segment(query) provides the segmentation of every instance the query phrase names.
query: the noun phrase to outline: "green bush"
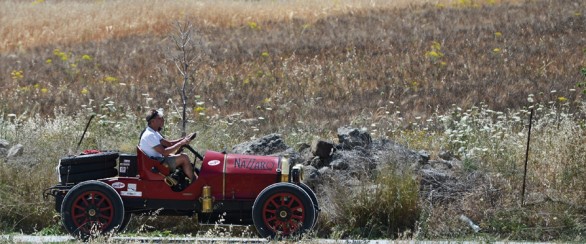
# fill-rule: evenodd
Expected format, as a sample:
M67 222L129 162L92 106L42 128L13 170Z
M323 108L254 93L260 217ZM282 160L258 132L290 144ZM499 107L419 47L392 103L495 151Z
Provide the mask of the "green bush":
M319 227L333 237L340 238L366 238L370 239L385 238L395 238L413 231L419 216L418 198L419 194L419 184L415 177L412 173L402 172L391 167L387 167L371 178L362 178L359 184L350 186L336 180L327 184L321 192L323 197L322 212L324 216L321 222L323 226Z

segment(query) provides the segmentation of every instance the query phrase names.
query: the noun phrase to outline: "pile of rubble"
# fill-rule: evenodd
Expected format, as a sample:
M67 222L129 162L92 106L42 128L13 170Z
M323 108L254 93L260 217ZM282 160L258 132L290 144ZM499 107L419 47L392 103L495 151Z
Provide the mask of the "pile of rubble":
M304 143L294 149L286 145L280 134L271 134L258 139L233 146L232 153L245 154L289 156L292 162L305 165L305 183L315 189L327 181L334 179L349 186L360 183L360 177L367 176L391 164L396 169L411 171L420 178L422 197L435 202L439 201L444 202L456 198L471 187L468 180L477 180L483 176L478 174L473 177L459 177L461 170L461 162L454 157L450 152L441 152L438 160L430 160L430 155L424 151L417 152L397 143L387 139L373 139L366 129L343 127L337 129L338 143L326 140L315 140L310 143Z

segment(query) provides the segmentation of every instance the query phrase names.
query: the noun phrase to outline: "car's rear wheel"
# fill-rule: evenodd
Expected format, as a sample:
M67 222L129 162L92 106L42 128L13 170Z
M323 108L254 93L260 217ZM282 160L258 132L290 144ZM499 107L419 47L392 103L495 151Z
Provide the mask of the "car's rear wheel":
M115 230L122 225L124 217L124 206L121 198L115 190L110 186L102 182L96 181L87 181L74 186L64 197L61 209L61 215L63 224L69 233L75 237L84 240Z
M123 220L122 222L118 228L117 231L119 233L123 233L127 227L130 222L132 218L132 213L130 212L126 212L125 211Z
M315 220L315 208L309 195L300 187L294 184L288 183L276 183L265 188L257 197L253 205L252 214L254 224L257 230L262 237L285 237L298 235L302 234L311 229Z

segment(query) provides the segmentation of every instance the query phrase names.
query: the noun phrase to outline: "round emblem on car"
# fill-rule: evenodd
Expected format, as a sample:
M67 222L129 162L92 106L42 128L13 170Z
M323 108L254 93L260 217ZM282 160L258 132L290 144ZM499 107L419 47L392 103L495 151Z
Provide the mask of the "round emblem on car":
M212 160L208 162L208 165L211 166L216 166L220 164L220 161L218 160Z
M117 189L121 189L125 187L125 184L122 182L114 182L112 185L113 188Z

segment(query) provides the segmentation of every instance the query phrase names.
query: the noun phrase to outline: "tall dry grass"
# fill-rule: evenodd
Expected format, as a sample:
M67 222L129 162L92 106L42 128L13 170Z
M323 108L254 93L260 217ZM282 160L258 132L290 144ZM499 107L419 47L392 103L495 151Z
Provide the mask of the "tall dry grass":
M176 20L191 18L203 25L220 27L224 28L245 25L251 21L257 22L274 21L279 22L297 19L304 19L310 23L327 16L341 14L375 8L380 9L402 7L412 4L419 4L432 1L420 0L416 1L396 0L390 1L374 0L310 1L306 0L288 1L230 1L226 0L216 1L165 1L159 0L137 1L55 1L48 0L28 1L17 1L11 0L2 2L0 15L4 28L2 32L3 39L0 45L0 52L19 50L27 50L34 47L43 46L48 43L64 45L117 38L135 35L153 34L159 36L166 35L169 31L169 26Z
M205 110L207 115L225 116L240 112L249 118L264 117L274 125L303 119L318 125L322 117L337 118L332 122L321 123L330 129L348 122L347 118L363 113L373 113L393 102L409 118L425 116L455 104L468 107L483 101L494 109L517 108L524 104L518 99L531 93L544 95L543 100L557 96L580 102L580 93L572 89L580 78L579 69L583 62L582 41L584 14L581 2L565 1L557 2L535 1L520 5L503 4L471 5L460 4L450 5L429 4L422 6L412 5L407 8L366 8L336 15L331 13L310 22L302 18L285 21L268 21L258 18L229 26L203 25L195 14L183 18L197 22L196 31L205 42L207 61L196 65L195 86L187 93L199 95L205 104L199 108L194 98L188 105L195 110ZM51 42L22 52L9 52L1 57L3 87L0 96L14 102L2 104L2 110L14 114L22 113L51 115L55 106L69 113L75 113L81 105L109 98L118 105L140 112L137 103L152 98L150 105L161 106L169 99L178 100L175 86L179 81L174 64L168 60L172 43L158 33L143 32L100 41L55 44ZM36 4L38 9L62 6L63 2ZM90 6L110 6L126 2L95 2ZM253 4L248 2L234 4Z

